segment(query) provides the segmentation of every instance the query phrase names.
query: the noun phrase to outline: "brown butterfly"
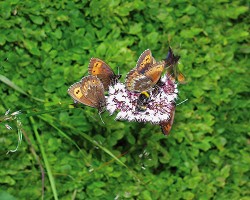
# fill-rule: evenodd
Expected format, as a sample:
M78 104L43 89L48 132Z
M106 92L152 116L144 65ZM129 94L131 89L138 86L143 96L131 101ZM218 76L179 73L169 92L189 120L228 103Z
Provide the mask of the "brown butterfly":
M160 124L162 131L164 135L169 135L171 129L173 124L175 113L175 108L174 106L170 113L170 119L167 121Z
M104 88L102 83L98 77L90 75L89 76L83 77L80 82L77 82L70 86L68 90L68 94L73 98L75 102L78 102L88 106L93 107L98 109L99 113L101 113L105 110L106 102L105 96L104 93Z
M169 46L169 51L167 56L165 60L164 58L165 64L165 68L167 68L167 73L170 78L175 81L177 80L180 84L184 84L186 83L184 74L179 70L178 66L178 62L180 58L180 56L175 56L173 53L172 49Z
M148 49L142 53L137 62L137 66L133 69L127 74L125 83L126 87L129 91L137 92L141 92L150 90L158 81L159 80L164 69L165 61L157 62L155 60L152 55L151 51Z
M107 91L108 90L110 85L113 85L117 83L117 82L121 77L121 75L116 75L110 67L110 66L105 63L105 62L100 59L96 58L91 58L88 69L89 74L92 75L96 75L101 81L104 87L105 91Z

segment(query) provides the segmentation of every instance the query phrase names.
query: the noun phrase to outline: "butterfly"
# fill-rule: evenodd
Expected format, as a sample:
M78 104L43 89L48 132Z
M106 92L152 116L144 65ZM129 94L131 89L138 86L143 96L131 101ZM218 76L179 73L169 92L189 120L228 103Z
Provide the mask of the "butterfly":
M100 59L96 58L91 58L90 61L88 68L89 75L95 75L99 78L102 83L104 87L105 92L106 91L108 90L110 85L115 85L121 77L121 75L116 75L110 67L110 66L105 63L105 62Z
M180 56L175 56L173 53L172 49L169 46L169 50L166 59L164 59L165 63L165 68L167 68L167 73L170 78L174 81L178 80L177 81L181 84L185 84L186 83L185 79L186 79L183 73L179 70L178 66L178 62L180 58Z
M153 57L151 51L148 49L142 53L137 62L137 66L133 69L127 74L125 83L127 90L134 92L140 92L147 91L154 87L160 78L165 66L165 61L156 62L156 61Z
M175 108L174 106L170 113L170 117L168 121L160 123L161 129L164 135L169 135L171 129L173 124L175 113Z
M89 76L83 77L80 82L77 82L70 86L68 90L68 94L73 98L75 102L78 102L91 107L97 108L99 113L102 113L105 109L106 105L106 101L104 93L104 88L102 83L98 77L90 75Z

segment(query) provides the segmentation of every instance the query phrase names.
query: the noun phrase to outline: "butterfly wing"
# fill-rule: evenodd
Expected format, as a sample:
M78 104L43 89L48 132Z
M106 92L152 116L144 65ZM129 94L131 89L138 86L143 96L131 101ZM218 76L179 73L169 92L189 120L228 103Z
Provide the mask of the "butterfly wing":
M172 49L169 47L169 49L166 59L164 60L165 62L165 67L167 68L172 67L176 64L177 64L180 58L180 56L175 56L173 53Z
M186 79L184 74L180 71L177 65L176 65L172 67L167 69L167 74L169 78L173 81L178 81L178 83L183 84L187 83L186 82Z
M68 94L74 99L74 101L87 105L93 107L92 105L93 105L91 101L85 97L84 92L82 89L82 85L81 82L77 82L70 86L68 90Z
M178 74L177 79L180 84L185 84L186 83L186 79L183 73L179 71L178 70Z
M126 76L126 78L125 85L128 90L133 91L133 79L137 77L138 75L139 77L139 74L137 70L135 69L133 69L130 71L129 72Z
M177 80L180 84L184 84L186 83L185 79L186 79L183 73L179 70L178 66L178 62L180 58L180 56L175 56L173 53L172 49L169 46L169 51L167 56L165 60L165 66L167 69L167 73L170 78L175 81Z
M91 58L88 69L89 74L92 75L96 75L101 81L103 85L105 90L108 90L109 86L116 83L117 81L121 76L119 75L115 75L113 71L110 67L110 66L105 63L105 62L100 59L96 58Z
M145 71L149 69L152 64L155 63L155 59L152 56L152 54L150 50L148 49L144 51L140 56L137 62L136 68L139 73L144 74Z
M126 81L125 83L126 87L129 91L138 92L146 91L151 88L152 82L149 78L144 75L139 73L135 68L128 73L126 77Z
M99 78L95 77L97 76L90 76L83 77L82 80L81 79L82 91L86 99L88 99L91 103L89 106L97 108L99 112L102 112L105 107L106 103L106 101L104 93L104 88L102 83Z
M164 64L166 63L162 62L158 62L154 64L146 71L145 71L144 75L150 79L152 81L151 86L152 87L158 82L161 76L164 69Z
M167 121L160 124L162 131L164 135L169 135L171 129L173 124L175 113L175 109L174 107L170 114L170 119Z

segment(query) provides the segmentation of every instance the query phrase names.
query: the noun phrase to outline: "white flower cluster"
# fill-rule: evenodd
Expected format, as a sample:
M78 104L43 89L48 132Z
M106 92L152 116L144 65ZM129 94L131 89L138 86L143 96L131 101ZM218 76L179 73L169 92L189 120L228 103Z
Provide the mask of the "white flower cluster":
M154 86L154 88L158 92L150 91L150 99L148 103L145 111L139 111L136 109L138 97L139 97L140 93L131 92L126 89L124 83L118 83L113 86L110 86L109 91L109 95L107 98L107 109L111 115L117 110L119 111L115 119L118 120L124 120L142 122L149 122L154 124L158 124L162 122L165 122L169 120L171 111L175 105L175 101L178 93L177 84L171 79L165 75L161 79L162 84Z

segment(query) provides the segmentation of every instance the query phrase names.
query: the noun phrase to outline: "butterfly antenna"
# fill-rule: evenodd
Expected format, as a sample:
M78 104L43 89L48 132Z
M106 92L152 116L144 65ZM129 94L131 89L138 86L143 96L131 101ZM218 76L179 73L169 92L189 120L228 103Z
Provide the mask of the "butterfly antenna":
M187 99L185 99L185 100L175 105L177 106L189 100Z

